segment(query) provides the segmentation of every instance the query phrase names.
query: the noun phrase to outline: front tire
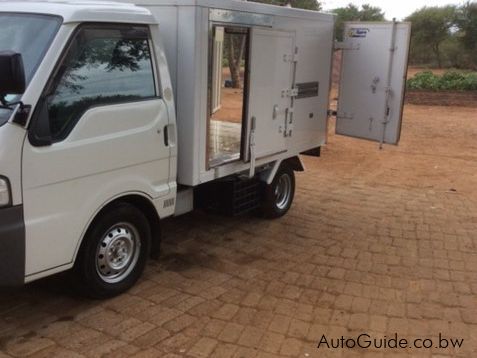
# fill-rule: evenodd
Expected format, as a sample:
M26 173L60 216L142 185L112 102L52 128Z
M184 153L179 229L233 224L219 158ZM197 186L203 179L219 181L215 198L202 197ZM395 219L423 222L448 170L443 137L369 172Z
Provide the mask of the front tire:
M126 203L120 203L108 209L95 220L87 233L80 251L74 270L80 287L83 293L93 298L103 299L116 296L128 290L137 282L144 270L151 247L151 230L148 220L141 211L134 206Z
M279 218L287 214L291 207L294 199L295 191L295 178L294 171L284 163L278 170L272 183L266 186L264 190L262 209L264 217L271 219Z

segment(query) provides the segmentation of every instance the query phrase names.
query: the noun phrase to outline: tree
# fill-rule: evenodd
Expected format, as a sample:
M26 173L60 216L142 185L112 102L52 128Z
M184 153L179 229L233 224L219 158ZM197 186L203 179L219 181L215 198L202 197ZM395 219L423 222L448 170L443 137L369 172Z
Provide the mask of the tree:
M457 10L457 18L456 23L460 30L462 34L462 40L466 48L473 50L477 47L477 2L470 3L470 1Z
M242 34L225 34L225 40L224 47L227 52L228 65L230 72L231 76L232 88L242 88L241 73L242 62L246 48L247 39L246 35Z
M450 38L452 34L452 30L455 25L456 13L456 6L447 6L443 7L424 7L416 11L405 19L411 22L413 29L411 43L411 49L412 57L425 49L431 50L439 68L441 68L443 63L441 47L442 43Z
M379 7L374 7L368 4L362 5L361 9L356 6L350 3L347 7L338 8L331 11L337 15L336 22L336 26L335 30L337 39L340 41L343 41L344 23L348 21L384 21L385 19L384 13L382 11Z
M477 67L477 2L472 3L469 1L457 10L456 24L459 29L458 35L464 48L468 53L472 63L473 68Z

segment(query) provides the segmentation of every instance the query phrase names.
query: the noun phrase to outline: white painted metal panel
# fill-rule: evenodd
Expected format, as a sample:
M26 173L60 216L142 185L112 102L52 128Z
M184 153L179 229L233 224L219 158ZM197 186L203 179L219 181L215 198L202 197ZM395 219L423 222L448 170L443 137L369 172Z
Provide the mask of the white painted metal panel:
M334 38L333 25L325 22L315 22L312 27L308 24L302 28L297 29L296 45L298 48L297 68L295 81L295 85L298 85L311 82L317 82L319 88L318 95L305 98L301 97L294 101L293 136L288 138L289 151L301 152L311 148L323 146L326 142L328 117L327 113L329 106L330 72L332 64L333 44Z
M360 22L345 24L339 100L338 107L336 131L339 134L391 144L398 144L400 138L403 104L405 88L411 25L407 23L370 23Z
M245 12L253 15L250 17L256 17L262 15L268 15L292 18L301 20L322 21L328 21L333 18L332 14L287 7L281 6L271 6L270 4L266 4L249 1L231 0L153 0L115 0L121 2L128 2L147 7L158 6L192 7L199 7L231 11Z
M293 84L294 34L292 32L253 28L251 38L250 65L250 85L249 90L248 127L249 131L255 129L255 157L260 158L282 152L286 150L286 138L285 133L287 117L289 119L291 104L291 92ZM255 128L253 128L252 122L255 122Z
M169 164L171 156L170 148L165 145L162 133L158 134L168 123L168 115L165 103L162 99L92 108L85 113L66 140L47 147L38 148L31 145L27 139L24 144L22 170L24 211L27 237L26 246L26 276L56 267L69 264L73 261L80 239L97 210L120 193L140 193L154 199L175 197L169 185Z
M141 7L128 4L121 4L113 2L99 1L68 1L1 1L1 10L4 12L16 12L55 15L61 16L64 24L74 24L82 22L111 22L122 23L155 24L155 20L147 10ZM134 2L132 1L121 1L124 2Z

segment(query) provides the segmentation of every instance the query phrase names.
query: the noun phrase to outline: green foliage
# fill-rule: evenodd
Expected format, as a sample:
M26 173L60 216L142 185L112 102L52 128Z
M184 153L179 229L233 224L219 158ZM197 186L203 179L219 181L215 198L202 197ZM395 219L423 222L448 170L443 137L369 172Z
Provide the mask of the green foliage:
M250 1L256 2L275 5L282 6L289 4L293 7L296 8L306 9L310 10L314 10L316 11L321 10L321 4L319 1L315 0L252 0Z
M446 6L444 7L424 7L407 17L406 20L412 22L413 29L412 38L412 43L411 47L413 52L423 49L432 51L439 67L443 65L441 49L442 43L451 36L451 30L454 25L456 16L456 6Z
M470 50L475 51L477 50L477 2L472 3L469 1L458 10L457 13L456 25L459 27L461 34L461 38L462 42L466 49Z
M421 72L417 74L407 82L408 88L414 90L443 91L477 91L477 73L473 72L468 72L451 70L442 75L443 76L436 75L430 71Z
M415 76L407 81L407 85L409 89L418 90L422 90L439 91L439 76L434 75L431 71L425 71L416 74Z
M459 32L460 40L465 50L462 52L467 63L467 68L477 69L477 2L472 3L469 1L458 10L456 24L460 30Z
M412 36L410 59L411 64L416 65L420 65L424 64L429 66L450 67L470 69L477 69L477 2L469 2L461 6L427 7L418 10L405 19L412 22L413 29Z
M335 27L336 36L339 41L343 40L344 23L348 21L384 21L385 19L384 14L379 7L374 7L370 5L366 4L361 7L361 9L356 6L350 3L347 7L338 8L331 11L337 15Z

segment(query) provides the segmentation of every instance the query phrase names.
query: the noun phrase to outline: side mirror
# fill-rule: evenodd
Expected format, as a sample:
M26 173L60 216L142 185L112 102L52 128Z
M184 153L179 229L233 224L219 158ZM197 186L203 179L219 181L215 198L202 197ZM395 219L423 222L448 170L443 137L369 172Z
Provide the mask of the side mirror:
M0 97L10 94L23 94L25 91L26 84L24 67L22 58L21 54L10 51L0 51Z

